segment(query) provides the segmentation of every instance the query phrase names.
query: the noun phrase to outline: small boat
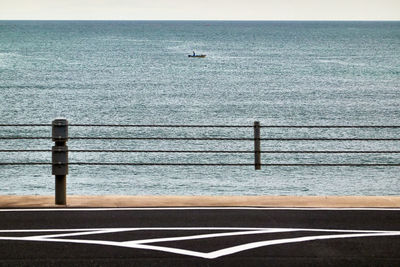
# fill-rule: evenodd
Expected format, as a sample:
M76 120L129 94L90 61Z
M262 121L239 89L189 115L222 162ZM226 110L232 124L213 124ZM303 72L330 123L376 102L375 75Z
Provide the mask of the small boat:
M193 57L204 58L207 56L203 54L201 55L188 55L188 57Z

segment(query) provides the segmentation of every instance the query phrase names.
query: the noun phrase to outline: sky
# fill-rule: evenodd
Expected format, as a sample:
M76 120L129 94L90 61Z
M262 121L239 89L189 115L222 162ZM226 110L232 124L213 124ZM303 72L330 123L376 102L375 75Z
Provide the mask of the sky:
M0 20L400 20L400 0L0 0Z

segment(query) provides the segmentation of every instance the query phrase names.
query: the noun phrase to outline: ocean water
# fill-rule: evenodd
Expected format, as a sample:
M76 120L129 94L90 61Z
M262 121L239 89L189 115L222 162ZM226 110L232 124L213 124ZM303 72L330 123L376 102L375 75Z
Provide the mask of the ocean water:
M67 118L71 124L188 124L251 125L257 120L263 125L400 125L400 22L317 22L127 21L0 21L0 124L49 123L57 117ZM399 167L265 167L255 172L254 167L160 166L95 166L71 165L67 185L68 194L185 195L398 195L400 191ZM70 152L70 162L105 162L250 163L254 161L252 154L84 153ZM70 126L70 136L103 136L114 137L145 136L186 137L253 137L252 128L88 128ZM248 141L132 141L70 140L68 146L73 149L253 150L253 143ZM54 194L54 183L50 166L0 166L0 194ZM400 163L400 154L265 154L261 155L264 163ZM357 142L263 141L261 147L267 150L400 150L400 142ZM303 129L261 128L261 137L380 137L399 138L400 129ZM50 152L22 153L0 152L0 162L51 162ZM0 149L51 149L52 140L0 140ZM0 136L52 136L50 127L0 127ZM188 58L194 49L199 54L207 54L206 58Z

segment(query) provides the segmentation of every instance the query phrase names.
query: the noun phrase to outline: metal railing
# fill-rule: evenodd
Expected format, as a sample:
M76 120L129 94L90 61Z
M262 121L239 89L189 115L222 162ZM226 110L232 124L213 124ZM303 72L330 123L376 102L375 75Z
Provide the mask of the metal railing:
M356 163L352 162L338 163L327 162L319 163L276 163L272 162L262 163L261 154L400 154L400 150L292 150L261 150L261 142L269 141L290 142L302 141L311 142L323 142L328 141L335 142L350 141L375 142L400 141L400 138L386 137L388 138L364 137L274 137L265 138L261 137L261 129L272 129L276 128L287 129L387 129L399 129L400 126L394 125L379 126L371 125L350 126L342 125L261 125L257 121L252 125L166 125L128 124L124 125L114 124L70 124L64 119L56 119L50 124L0 124L0 127L52 127L52 136L0 136L0 140L53 140L54 146L50 149L0 149L0 152L7 153L21 152L25 153L42 152L52 152L52 162L0 162L0 166L9 165L52 165L52 173L55 177L55 190L56 204L66 205L66 176L68 175L69 165L88 165L113 166L117 165L136 166L254 166L255 170L260 170L262 166L292 167L297 166L307 167L314 166L382 167L399 167L400 163ZM254 154L254 162L241 163L237 162L131 162L85 162L81 161L69 162L68 157L69 152L77 153L169 153L228 154ZM252 129L253 137L192 137L138 136L130 137L122 136L118 137L102 136L68 136L68 126L91 128L101 127L122 128L235 128ZM67 140L101 140L105 141L116 140L171 141L230 141L253 142L253 150L209 150L177 149L173 150L161 149L68 149Z

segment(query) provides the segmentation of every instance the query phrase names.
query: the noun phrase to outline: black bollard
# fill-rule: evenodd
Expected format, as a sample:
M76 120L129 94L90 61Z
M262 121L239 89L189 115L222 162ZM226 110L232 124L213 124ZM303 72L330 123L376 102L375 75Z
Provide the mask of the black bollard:
M52 123L52 139L55 143L55 146L52 147L52 175L55 175L55 205L66 205L66 179L68 172L68 148L66 144L68 137L68 121L65 119L55 119Z

